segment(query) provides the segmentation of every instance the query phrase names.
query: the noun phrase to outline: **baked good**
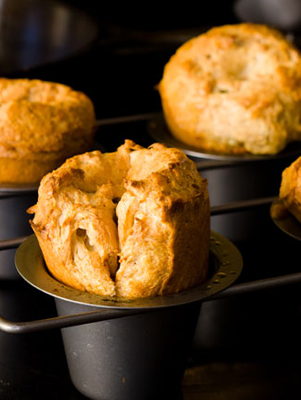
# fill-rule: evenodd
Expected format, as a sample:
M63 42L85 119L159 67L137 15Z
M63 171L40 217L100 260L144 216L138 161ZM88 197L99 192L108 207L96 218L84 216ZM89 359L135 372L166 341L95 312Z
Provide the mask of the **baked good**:
M88 150L91 145L94 133L95 119L94 108L92 102L85 94L73 90L66 85L38 80L0 78L0 183L38 183L43 176L57 167L69 157Z
M207 276L209 250L210 217L207 181L200 176L194 163L180 150L166 147L157 143L146 149L128 140L115 152L103 154L97 150L70 158L59 168L43 178L40 184L38 202L27 212L35 214L31 225L37 237L49 271L60 281L74 288L106 296L115 296L121 298L135 298L169 294L181 291L201 283Z
M165 66L162 79L158 86L166 122L172 134L182 142L204 150L222 153L243 154L247 153L260 154L275 154L281 151L290 141L301 140L301 126L300 122L301 106L301 57L299 52L280 32L265 25L245 23L216 27L203 34L184 43L171 58Z
M288 211L295 216L297 220L301 222L301 157L300 157L282 172L282 176L279 195L279 199L282 200L283 204Z

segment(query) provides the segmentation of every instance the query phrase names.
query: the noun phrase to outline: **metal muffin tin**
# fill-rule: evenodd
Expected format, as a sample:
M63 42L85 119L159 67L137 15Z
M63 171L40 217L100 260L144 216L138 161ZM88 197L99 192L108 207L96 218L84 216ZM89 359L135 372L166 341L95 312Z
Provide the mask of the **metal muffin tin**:
M19 273L31 285L55 299L58 317L36 321L24 322L10 322L0 316L0 330L12 333L24 333L56 328L61 328L70 375L74 384L81 393L90 398L99 400L107 398L111 400L136 399L150 399L181 398L180 384L185 367L185 361L192 343L196 342L194 350L198 350L199 343L194 340L199 337L203 341L203 333L220 331L219 321L213 320L207 324L205 317L212 315L209 311L220 309L224 313L223 301L229 297L301 282L301 273L293 274L232 285L241 272L242 258L234 245L221 234L212 232L210 248L210 275L208 281L196 288L173 295L149 299L129 300L110 299L81 292L68 287L57 281L50 275L45 265L37 241L34 236L29 237L19 248L16 255L16 262ZM261 205L269 205L274 199L263 184L254 192L253 200L249 193L237 193L240 185L232 171L237 171L246 182L245 167L250 167L255 175L259 171L262 178L262 166L270 165L276 175L275 163L285 162L300 152L292 146L277 156L249 157L206 154L199 154L194 157L199 169L216 186L222 184L220 189L222 193L230 193L234 199L221 198L215 193L211 194L211 219L225 217L232 212L229 231L238 230L239 224L232 222L233 212L240 211L251 211ZM5 188L7 192L25 194L35 188L13 188ZM209 176L213 171L223 175L222 169L227 169L228 178ZM13 241L2 241L2 246L14 246ZM149 125L153 123L157 116L152 116ZM233 258L237 271L228 257ZM206 343L200 342L203 350ZM158 137L158 141L167 143ZM242 298L239 303L245 305Z
M242 257L236 247L224 237L212 231L210 242L210 272L208 280L197 287L175 294L150 298L129 300L108 298L75 290L59 282L51 276L46 267L36 238L33 234L18 248L15 259L17 268L20 274L27 282L48 295L54 297L59 317L46 320L17 324L13 324L12 332L36 331L43 329L69 327L61 330L71 379L76 388L84 395L92 399L123 400L127 399L138 400L164 399L168 398L181 399L181 383L199 315L202 302L227 288L237 279L242 269ZM1 318L0 328L5 327L5 321Z
M195 339L203 339L210 332L219 332L219 322L214 319L207 325L205 317L210 315L208 308L224 310L222 301L230 297L301 282L301 273L297 273L249 282L232 284L240 273L242 265L241 255L234 245L219 234L212 232L210 244L210 273L209 280L199 287L177 294L159 298L124 301L118 301L77 291L56 281L47 271L36 238L32 235L19 247L16 257L18 271L28 283L54 298L59 316L54 318L27 322L10 322L0 316L0 330L12 333L23 333L55 328L63 328L62 333L71 379L78 390L86 396L95 399L109 398L113 400L134 399L168 398L171 394L173 399L181 398L180 382L185 368L185 361L192 345L192 351L198 351L199 342ZM235 209L254 208L262 204L270 204L273 199L256 199L231 205ZM212 214L232 211L228 205L210 208ZM243 298L238 302L244 304Z

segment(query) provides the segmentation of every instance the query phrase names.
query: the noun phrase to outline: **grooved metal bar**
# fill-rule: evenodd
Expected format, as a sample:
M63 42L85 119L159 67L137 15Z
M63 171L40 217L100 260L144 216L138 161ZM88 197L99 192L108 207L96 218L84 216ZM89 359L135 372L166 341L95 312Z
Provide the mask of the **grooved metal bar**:
M273 289L287 285L296 284L301 284L301 273L293 273L287 275L269 278L239 284L235 284L224 290L224 291L217 294L204 301L216 300L215 299L227 298L233 296L250 293L262 290Z
M0 251L3 250L11 249L16 248L28 238L28 236L23 236L21 237L14 238L12 239L4 240L0 240Z
M218 161L214 160L206 161L201 160L203 161L196 160L198 161L194 161L197 167L198 171L202 171L216 169L228 167L238 167L242 165L246 165L248 163L254 162L253 160L251 161L243 160L245 161Z
M156 114L157 113L147 113L143 114L133 115L117 117L97 120L95 125L97 129L98 128L102 126L112 125L124 123L135 122L146 120L153 118Z
M72 315L62 316L26 322L11 322L0 316L0 330L9 333L20 334L52 329L58 329L90 323L103 321L140 314L146 311L142 309L140 310L112 310L100 309L102 310Z
M273 197L268 197L256 199L246 200L235 202L217 206L212 206L211 209L211 216L230 213L249 209L270 204L278 198L275 196L271 196Z
M10 333L18 334L34 332L52 329L58 329L90 323L97 322L130 316L153 311L148 309L122 310L102 309L102 310L65 316L56 317L34 321L26 322L11 322L0 316L0 330ZM238 295L246 294L257 291L276 288L288 285L301 283L301 273L292 274L271 278L264 279L256 281L233 285L216 295L202 301L214 301L214 300L227 298Z

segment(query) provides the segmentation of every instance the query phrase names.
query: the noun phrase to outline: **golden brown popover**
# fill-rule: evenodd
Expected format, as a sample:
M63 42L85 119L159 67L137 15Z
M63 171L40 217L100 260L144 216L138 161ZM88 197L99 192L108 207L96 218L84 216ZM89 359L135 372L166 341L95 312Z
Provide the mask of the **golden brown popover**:
M162 79L158 86L166 122L172 134L182 142L207 151L238 154L250 153L257 154L277 154L291 141L301 140L301 56L295 46L278 31L264 25L248 23L242 23L216 27L203 34L188 41L181 46L165 66Z
M79 153L86 151L90 148L93 138L95 122L94 106L89 98L81 92L73 90L66 85L38 80L0 78L0 183L38 183L44 175L61 165L67 158Z
M142 148L131 141L128 140L113 153L90 152L68 159L61 167L45 176L40 183L38 202L28 212L36 214L31 224L40 244L48 269L56 279L74 288L106 296L116 296L122 298L135 298L169 294L178 292L200 284L206 278L208 269L210 221L209 199L206 180L201 178L194 163L180 150L156 143L148 148Z

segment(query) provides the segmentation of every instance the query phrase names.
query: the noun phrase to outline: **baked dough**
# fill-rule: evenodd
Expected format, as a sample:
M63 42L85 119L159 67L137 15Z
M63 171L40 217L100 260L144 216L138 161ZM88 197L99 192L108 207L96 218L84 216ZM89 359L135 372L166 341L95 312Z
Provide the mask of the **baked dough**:
M0 183L38 183L43 176L59 166L69 157L88 150L91 145L94 133L95 119L94 108L90 99L83 93L76 91L65 85L37 80L0 78Z
M301 157L300 157L282 172L282 178L280 188L279 198L282 200L285 207L289 212L295 216L297 220L301 222Z
M123 298L137 298L175 293L199 284L206 278L208 269L210 221L209 199L206 180L201 178L194 163L181 151L156 143L147 149L141 147L128 140L115 153L103 153L96 151L76 156L66 161L61 167L45 176L40 183L38 202L27 212L35 214L31 225L38 239L48 268L56 279L74 288L106 296L115 296Z
M301 140L301 57L299 51L278 31L264 25L247 23L216 27L201 35L188 41L180 47L165 66L162 79L158 86L165 118L171 132L180 141L198 148L215 152L241 154L247 153L260 154L277 154L291 141Z

